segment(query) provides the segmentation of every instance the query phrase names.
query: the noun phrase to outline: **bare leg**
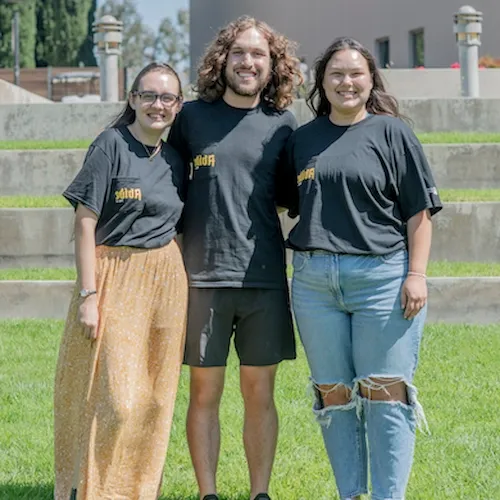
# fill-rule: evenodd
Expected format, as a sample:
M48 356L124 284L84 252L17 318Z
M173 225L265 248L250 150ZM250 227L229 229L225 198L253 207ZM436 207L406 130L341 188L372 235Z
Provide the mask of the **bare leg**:
M216 494L216 473L220 448L220 436L219 407L224 385L225 367L190 367L190 401L187 416L187 437L192 461L200 492L200 498L208 494Z

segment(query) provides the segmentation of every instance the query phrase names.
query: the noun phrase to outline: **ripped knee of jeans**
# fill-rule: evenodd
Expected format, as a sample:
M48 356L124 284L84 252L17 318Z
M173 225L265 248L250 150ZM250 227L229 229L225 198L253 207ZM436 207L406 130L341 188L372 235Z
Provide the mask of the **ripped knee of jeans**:
M347 384L342 382L338 383L324 384L320 384L311 379L311 386L314 393L313 413L315 414L317 420L320 425L329 426L331 422L331 417L330 413L333 411L346 411L356 408L356 403L353 399L353 389Z
M353 392L360 393L360 402L365 401L369 404L385 404L400 405L405 408L412 410L414 415L417 427L422 431L430 434L428 423L422 406L417 398L418 392L417 388L406 379L400 376L371 375L367 377L359 377L355 380ZM358 406L358 412L362 410Z

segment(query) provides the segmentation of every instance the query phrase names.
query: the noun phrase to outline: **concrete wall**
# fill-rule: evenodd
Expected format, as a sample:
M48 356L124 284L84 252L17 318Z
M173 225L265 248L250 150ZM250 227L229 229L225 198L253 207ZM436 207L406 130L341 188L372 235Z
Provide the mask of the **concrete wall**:
M0 105L0 140L53 140L92 139L105 128L122 109L123 103L75 104L63 104L58 103L47 105L43 104L23 105ZM452 131L477 132L500 132L500 99L461 99L406 99L400 100L402 112L410 117L417 132ZM312 115L303 100L296 100L291 109L301 125L311 119Z
M429 282L429 299L428 322L464 323L475 324L488 324L500 322L500 309L498 305L498 291L500 287L500 278L431 278ZM74 283L69 281L50 281L44 282L38 281L0 281L0 319L22 319L39 318L62 319L66 317Z
M10 150L0 151L0 196L18 195L37 196L60 195L81 168L86 151L81 149L73 150L38 150L24 151ZM431 165L438 188L463 189L500 189L500 144L425 144L424 150Z
M399 99L428 98L445 98L445 99L461 97L460 71L456 69L424 69L420 70L410 69L390 69L388 70L381 70L388 91ZM500 98L500 69L485 69L479 71L479 78L480 94L481 98Z
M19 104L52 103L52 101L33 93L29 92L22 88L0 79L0 104Z
M206 46L222 26L241 15L247 14L266 21L278 30L299 43L298 54L305 57L309 66L335 38L341 36L350 36L356 38L375 54L375 39L390 37L390 58L395 68L411 68L410 43L410 31L423 28L425 39L425 67L448 67L458 59L458 51L453 30L453 15L463 5L467 3L462 0L422 0L418 1L386 0L353 0L346 2L339 0L209 0L190 0L191 46L192 77ZM471 5L484 13L482 45L480 53L500 57L500 31L497 27L499 11L498 0L476 0Z

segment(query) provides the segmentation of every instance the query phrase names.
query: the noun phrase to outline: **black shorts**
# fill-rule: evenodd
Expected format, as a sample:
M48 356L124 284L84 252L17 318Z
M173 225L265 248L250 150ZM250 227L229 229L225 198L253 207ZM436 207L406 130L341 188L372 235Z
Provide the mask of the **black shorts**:
M288 291L280 290L249 288L190 288L189 297L187 334L184 363L191 366L205 367L226 366L231 338L234 332L234 343L241 365L256 366L267 366L276 364L285 359L296 359L295 340Z

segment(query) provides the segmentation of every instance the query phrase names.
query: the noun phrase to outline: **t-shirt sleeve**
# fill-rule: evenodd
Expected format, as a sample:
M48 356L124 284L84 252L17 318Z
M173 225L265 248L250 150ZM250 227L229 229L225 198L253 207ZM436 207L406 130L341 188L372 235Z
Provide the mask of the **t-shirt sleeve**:
M282 150L280 156L277 169L276 186L276 204L281 207L287 208L289 217L294 218L298 216L299 202L299 193L297 183L297 178L293 162L292 154L293 144L292 133L297 127L296 119L292 114L293 119L290 123L290 127L286 145Z
M420 143L412 133L407 132L402 134L402 148L395 158L396 166L398 197L402 217L405 222L418 213L428 208L432 216L443 208L434 180L431 169Z
M171 125L167 139L167 143L176 150L185 164L188 165L189 161L189 149L183 132L184 116L183 110L176 117L172 125Z
M92 145L89 149L85 158L82 168L73 181L63 193L63 195L72 205L76 209L79 203L83 205L94 212L98 216L100 216L104 205L111 176L111 161L107 154L97 145Z

